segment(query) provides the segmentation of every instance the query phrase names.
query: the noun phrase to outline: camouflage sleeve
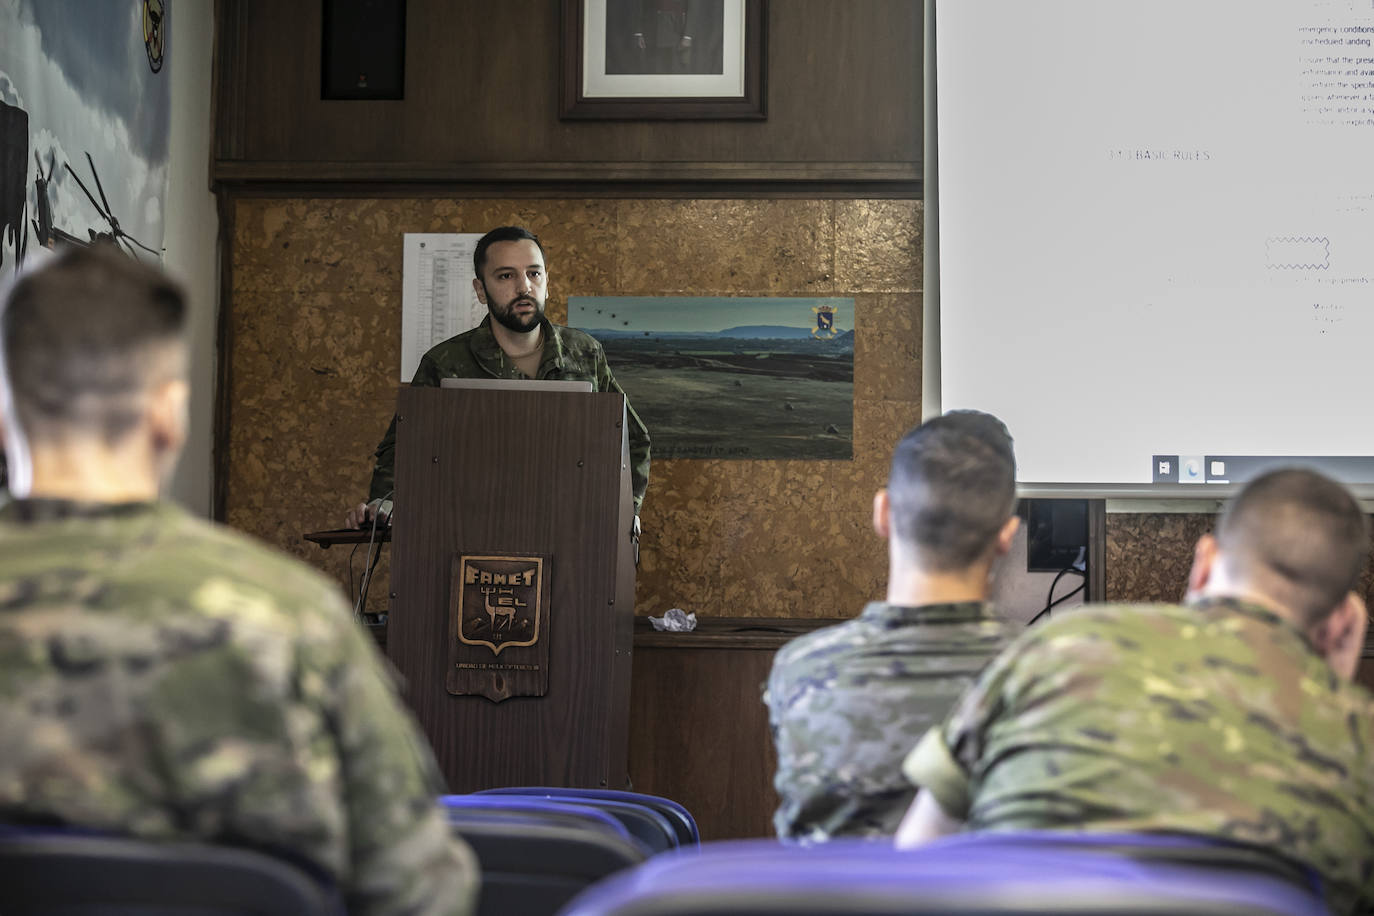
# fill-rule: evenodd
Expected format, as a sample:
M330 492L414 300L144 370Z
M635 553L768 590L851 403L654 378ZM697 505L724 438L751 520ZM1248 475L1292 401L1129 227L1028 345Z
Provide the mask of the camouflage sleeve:
M948 817L957 820L967 820L970 809L970 781L968 772L955 759L945 742L941 727L936 727L929 730L905 759L902 767L903 773L910 782L931 794Z
M649 432L626 396L625 404L628 424L628 441L630 456L632 490L636 514L639 514L647 488L651 460ZM625 396L624 390L615 379L603 352L599 352L597 390L603 392L614 392Z
M348 886L344 889L349 912L376 914L467 914L473 910L479 871L470 849L450 831L436 798L444 790L434 758L409 713L403 708L384 663L359 628L342 615L330 621L338 630L339 651L334 659L316 659L307 648L302 679L318 678L339 761L350 859Z
M394 476L396 418L394 414L386 431L375 452L375 464L368 492L368 500L387 498L394 494Z
M389 498L394 494L395 474L396 417L394 415L384 435L375 452L375 465L368 492L368 500ZM441 376L438 366L427 356L422 357L410 384L414 386L438 387Z

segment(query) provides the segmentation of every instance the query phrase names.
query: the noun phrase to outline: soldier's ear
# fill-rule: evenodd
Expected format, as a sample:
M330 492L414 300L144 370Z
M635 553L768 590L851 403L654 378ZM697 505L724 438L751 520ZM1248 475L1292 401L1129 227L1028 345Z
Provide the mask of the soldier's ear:
M475 277L472 282L474 291L479 302L483 305L487 305L487 299L485 286L480 278Z
M1347 681L1352 680L1359 666L1363 652L1368 621L1368 614L1363 597L1351 591L1309 634L1318 651L1337 675Z
M162 459L174 458L180 451L186 439L188 419L189 385L183 378L167 379L155 387L150 397L147 412L148 427L155 453Z
M1218 550L1215 537L1211 534L1203 534L1195 544L1194 555L1187 582L1187 594L1191 597L1201 593L1212 579L1216 567Z
M876 533L883 539L889 539L891 534L890 521L890 504L887 488L882 488L875 493L873 501L873 527Z
M1019 529L1021 520L1018 516L1013 515L1003 525L999 531L994 546L996 556L1004 556L1009 552Z

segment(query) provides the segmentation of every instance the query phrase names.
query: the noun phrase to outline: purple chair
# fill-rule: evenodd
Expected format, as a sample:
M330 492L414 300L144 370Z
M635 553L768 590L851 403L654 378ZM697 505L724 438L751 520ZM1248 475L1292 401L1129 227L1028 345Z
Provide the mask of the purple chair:
M698 826L690 812L680 803L661 796L613 789L554 787L503 787L483 790L475 794L534 796L575 800L594 805L599 801L628 803L642 806L662 815L672 826L676 839L676 846L696 846L701 842Z
M472 847L481 868L481 886L477 909L478 916L503 916L516 913L531 916L553 915L576 894L602 878L645 861L649 853L615 818L592 807L539 799L493 796L458 795L440 797L454 831Z
M450 823L455 825L476 820L496 821L501 820L522 822L532 819L569 828L594 829L609 832L628 842L637 842L624 825L613 816L590 805L535 797L496 797L471 794L441 796L438 801L446 809Z
M655 854L685 845L697 845L699 840L682 840L689 832L689 827L669 805L676 806L690 823L690 830L695 830L695 824L681 807L665 799L612 790L551 789L544 790L535 789L519 790L510 789L486 790L475 794L480 797L523 798L577 804L593 807L615 818L622 823L631 834Z
M771 841L737 841L705 844L699 852L666 853L583 892L562 912L567 916L688 916L692 914L798 914L804 916L890 916L897 914L987 914L993 916L1040 913L1155 914L1329 916L1318 883L1308 871L1262 851L1172 836L1029 832L969 834L952 837L914 851L896 851L884 842L840 841L809 847L783 846Z

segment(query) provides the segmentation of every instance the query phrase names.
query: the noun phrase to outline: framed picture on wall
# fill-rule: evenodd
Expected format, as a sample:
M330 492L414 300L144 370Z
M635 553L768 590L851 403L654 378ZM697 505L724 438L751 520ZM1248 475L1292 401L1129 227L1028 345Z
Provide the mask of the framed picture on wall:
M560 116L569 119L764 119L767 0L562 0Z

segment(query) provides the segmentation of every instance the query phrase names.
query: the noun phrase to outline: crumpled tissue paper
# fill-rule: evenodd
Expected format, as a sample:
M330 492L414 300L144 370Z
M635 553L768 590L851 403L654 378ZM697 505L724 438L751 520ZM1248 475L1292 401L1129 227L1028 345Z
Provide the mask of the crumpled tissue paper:
M685 632L694 630L698 621L695 613L687 613L679 608L671 608L661 617L648 617L649 621L656 631Z

